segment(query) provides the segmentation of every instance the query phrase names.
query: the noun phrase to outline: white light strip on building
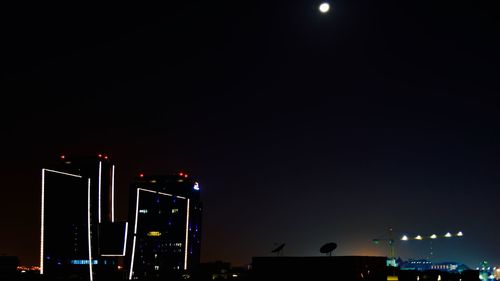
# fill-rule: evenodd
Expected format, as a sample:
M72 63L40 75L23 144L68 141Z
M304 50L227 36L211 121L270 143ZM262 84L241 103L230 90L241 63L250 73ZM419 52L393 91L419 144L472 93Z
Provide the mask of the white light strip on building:
M93 281L92 259L91 244L91 180L92 179L88 178L88 222L87 220L88 226L88 238L89 258L89 265L90 281Z
M125 228L124 239L123 250L121 254L103 254L100 256L107 256L112 257L125 256L126 250L127 239L128 233L128 222L125 222Z
M101 183L102 175L101 177L102 171L102 163L103 162L99 161L98 182L98 220L100 224L101 222Z
M159 194L167 196L173 197L174 195L162 192L160 192L152 190L141 188L137 188L140 190L152 193ZM175 196L175 197L180 199L184 199L184 200L188 198L181 196Z
M115 194L114 196L115 180L114 182L115 176L115 165L112 165L112 169L111 186L112 190L111 199L111 219L113 223L115 219L114 210L114 200Z
M45 181L45 169L42 169L42 174L41 195L41 226L40 247L40 274L44 274L44 223L44 201Z
M154 193L156 194L157 192L152 190L140 188L137 189L140 190L147 192Z
M60 174L74 177L81 178L82 178L82 176L74 174L72 174L64 172L48 169L42 169L48 172Z
M140 193L139 193L141 189L137 189L136 200L136 205L134 227L134 236L137 232L137 228L138 222L137 218L138 218L139 199Z
M159 194L167 196L173 197L174 195L162 192L151 190L150 189L138 188L138 190L139 190L152 193L157 194ZM185 199L187 198L180 196L175 196L176 198Z
M190 199L187 199L187 207L186 226L185 242L185 246L184 265L184 270L187 270L188 254L188 249L189 231L189 227L190 203Z
M41 202L41 230L40 235L41 233L40 240L40 274L44 274L44 217L45 209L44 211L45 205L45 172L49 172L64 175L73 177L82 178L80 175L77 175L63 172L54 170L47 169L43 168L42 171Z
M137 189L136 198L136 205L135 216L134 225L133 242L132 249L131 262L130 267L129 280L132 280L135 252L136 237L138 221L138 214L139 202L140 188Z
M123 256L125 256L126 252L127 239L128 237L127 238L128 234L128 222L126 222L125 225L125 229L124 244L122 255Z
M171 194L160 192L157 193L159 194L172 197L174 195Z
M136 237L134 234L133 241L132 249L131 262L131 266L129 274L129 280L132 280L133 272L133 265L135 254L136 238Z

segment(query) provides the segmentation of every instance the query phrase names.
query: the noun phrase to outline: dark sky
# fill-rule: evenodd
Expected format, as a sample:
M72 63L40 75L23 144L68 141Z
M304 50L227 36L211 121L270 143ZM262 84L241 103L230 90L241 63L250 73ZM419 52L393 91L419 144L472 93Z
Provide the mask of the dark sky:
M475 267L483 259L500 266L498 207L500 176L500 110L499 84L500 16L489 1L450 2L436 1L333 1L333 12L322 16L317 9L318 1L193 1L169 1L161 6L123 3L115 6L53 5L3 7L1 21L1 139L0 253L18 255L24 264L38 264L40 188L40 169L62 154L73 155L107 152L117 164L118 216L126 219L129 185L137 173L167 173L185 170L200 181L205 207L202 261L224 260L240 266L249 263L252 256L268 255L276 242L286 242L285 255L317 255L322 243L333 241L339 245L337 255L387 255L385 247L372 245L371 239L383 235L390 225L399 233L428 234L462 230L466 235L461 239L434 241L435 260L458 260ZM412 241L396 249L403 258L427 257L429 245L425 242Z

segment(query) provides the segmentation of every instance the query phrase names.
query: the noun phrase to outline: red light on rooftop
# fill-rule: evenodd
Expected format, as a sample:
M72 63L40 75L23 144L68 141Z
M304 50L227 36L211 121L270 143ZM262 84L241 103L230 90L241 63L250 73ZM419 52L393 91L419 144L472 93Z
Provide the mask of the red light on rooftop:
M102 156L102 154L98 154L98 157L101 158Z
M184 174L184 177L187 178L188 176L188 174Z
M61 155L60 157L61 159L65 159L65 155Z
M143 172L142 174L141 172L139 175L140 178L143 178L144 176Z
M179 176L183 177L181 176L184 176L184 173L180 172L179 175Z
M105 154L104 159L106 159L107 161L108 157L107 154L106 156Z

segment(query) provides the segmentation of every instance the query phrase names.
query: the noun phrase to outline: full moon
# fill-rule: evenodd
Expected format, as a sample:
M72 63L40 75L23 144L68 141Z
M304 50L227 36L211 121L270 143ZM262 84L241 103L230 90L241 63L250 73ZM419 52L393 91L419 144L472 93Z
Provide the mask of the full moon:
M326 2L325 2L323 3L319 6L319 9L322 14L323 13L327 13L330 9L330 4Z

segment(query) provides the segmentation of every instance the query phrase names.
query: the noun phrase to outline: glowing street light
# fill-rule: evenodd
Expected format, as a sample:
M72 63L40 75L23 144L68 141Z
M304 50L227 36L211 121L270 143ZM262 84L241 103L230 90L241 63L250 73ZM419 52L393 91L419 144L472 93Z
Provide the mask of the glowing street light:
M432 239L436 239L437 237L437 235L435 234L433 234L429 237Z
M330 9L330 4L327 2L322 2L324 3L320 4L319 9L320 12L324 14L328 12Z
M452 237L452 234L449 232L447 232L444 236L448 238Z
M463 235L462 231L460 231L455 235L461 237L462 235L463 237Z
M423 239L421 235L418 235L413 239L418 240L422 240Z
M403 235L401 239L403 241L408 241L408 239L407 235Z

